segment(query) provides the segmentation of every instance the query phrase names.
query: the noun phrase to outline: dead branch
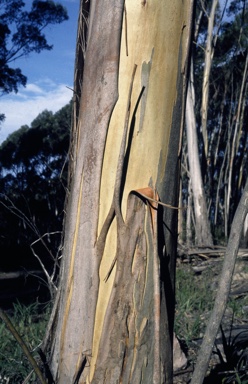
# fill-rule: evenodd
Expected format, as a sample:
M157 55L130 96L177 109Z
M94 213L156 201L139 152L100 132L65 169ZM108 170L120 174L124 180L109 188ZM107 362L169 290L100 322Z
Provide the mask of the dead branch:
M246 215L248 212L248 178L246 184L232 223L231 230L224 260L218 288L214 306L212 313L210 317L200 350L198 356L194 372L192 377L191 384L202 384L207 370L212 351L218 330L222 320L225 310L230 291L232 278L236 260L243 226Z

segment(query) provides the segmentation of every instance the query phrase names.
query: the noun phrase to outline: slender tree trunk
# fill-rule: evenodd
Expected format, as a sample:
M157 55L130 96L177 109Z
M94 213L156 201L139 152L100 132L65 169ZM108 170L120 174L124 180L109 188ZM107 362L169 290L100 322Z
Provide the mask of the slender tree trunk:
M184 234L183 221L183 211L181 208L178 213L178 243L179 245L183 245L185 238ZM179 206L182 207L183 207L183 200L182 185L182 181L180 177L179 192Z
M248 244L248 214L247 214L244 221L243 232L241 240L242 242L242 247L247 248Z
M213 310L209 319L205 333L197 359L195 369L192 376L191 384L202 384L206 373L216 337L225 311L231 287L232 278L239 247L244 222L248 212L248 178L246 184L243 190L243 193L236 211L232 224L223 264Z
M225 237L227 240L228 236L228 220L227 199L227 194L228 186L229 174L230 162L231 146L232 124L232 112L231 107L228 116L227 134L225 154L224 159L226 156L226 164L223 181L224 180L224 211L224 229ZM230 81L231 93L231 97L230 104L236 104L235 98L233 92L234 84L233 75L232 73Z
M193 194L194 208L195 224L195 243L199 246L213 246L213 241L208 218L208 214L207 207L200 166L198 146L194 108L194 98L193 71L191 65L191 81L189 82L187 94L186 115L186 126L188 150L189 169Z
M228 179L227 198L227 222L229 225L230 209L230 205L232 189L232 183L233 169L235 158L236 153L238 148L238 143L239 132L242 128L243 126L241 123L240 118L241 120L242 105L247 102L245 96L244 98L244 93L246 89L246 85L248 69L248 54L247 52L245 66L243 74L242 82L240 91L236 117L233 137L232 138L231 150L230 159L230 167Z
M215 201L216 199L215 206L215 211L214 224L216 227L217 223L217 218L219 210L220 201L220 197L221 185L224 184L224 167L226 162L227 150L227 148L224 153L224 154L221 166L220 168L218 181L217 185L216 196Z
M168 1L161 2L157 0L136 2L129 0L111 0L101 2L91 0L90 13L80 102L74 122L70 193L67 206L60 293L57 308L54 312L53 333L49 344L51 367L56 383L157 383L172 383L172 352L174 300L174 278L177 232L177 210L170 207L178 205L178 186L180 143L183 116L192 2ZM81 62L78 51L76 73L80 73ZM81 1L80 17L85 14L82 9L86 2ZM159 201L169 205L160 205Z
M189 180L188 187L188 200L187 207L186 226L186 243L187 247L192 247L193 240L192 231L193 223L194 221L192 219L193 214L192 203L192 195L191 180Z
M204 144L204 150L206 159L208 156L208 144L207 121L208 103L209 93L209 81L212 61L214 52L213 43L213 39L214 23L216 10L219 0L212 0L212 5L209 17L208 18L208 28L206 45L205 50L205 55L204 70L202 86L202 94L201 117L201 125Z

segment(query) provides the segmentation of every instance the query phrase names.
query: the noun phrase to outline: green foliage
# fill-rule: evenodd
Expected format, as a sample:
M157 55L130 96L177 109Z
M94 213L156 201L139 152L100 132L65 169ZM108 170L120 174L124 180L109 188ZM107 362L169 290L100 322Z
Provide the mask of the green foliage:
M17 302L14 306L14 308L10 317L12 322L34 356L34 357L38 358L37 349L40 345L44 336L50 312L50 306L42 307L36 302L29 306L24 306ZM0 383L22 383L32 369L22 350L3 322L0 322L0 342L1 346L0 355ZM37 382L34 373L30 378L29 383L33 383Z
M0 125L1 127L1 123L5 120L5 115L4 114L0 114Z
M0 89L3 94L13 92L17 92L20 85L25 86L27 79L22 73L20 68L12 68L8 65L20 57L28 56L32 52L40 53L43 50L51 50L53 45L49 45L43 31L48 25L60 23L68 19L67 11L62 5L50 0L33 0L31 10L28 12L25 8L25 3L21 0L1 0L0 15Z
M49 269L54 261L56 252L59 248L61 237L58 233L62 230L64 203L67 181L67 161L72 104L70 103L55 114L45 110L31 123L31 127L24 126L10 135L0 147L0 202L1 206L0 213L0 230L1 234L0 243L1 253L11 255L1 260L0 267L4 268L4 259L12 266L12 270L21 266L28 268L23 258L18 258L21 247L28 245L47 234L36 246L35 250L41 256L45 266ZM57 232L52 236L48 234ZM13 250L14 245L17 251ZM15 256L15 260L10 259Z
M223 353L217 346L215 353L219 356L220 363L214 367L208 378L207 383L218 382L226 384L247 384L248 354L248 331L242 331L232 338L232 326L231 326L229 335L227 338L221 326L222 341Z

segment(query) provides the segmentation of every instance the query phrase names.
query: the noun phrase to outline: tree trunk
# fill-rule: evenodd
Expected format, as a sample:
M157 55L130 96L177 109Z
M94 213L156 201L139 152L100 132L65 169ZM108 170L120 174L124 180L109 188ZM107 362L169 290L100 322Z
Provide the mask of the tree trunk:
M193 214L192 203L192 195L191 180L189 180L188 187L188 196L187 205L186 224L186 244L188 248L192 247L192 238L193 240L192 231L193 225L195 221L193 220L192 219ZM195 229L195 226L194 227Z
M204 72L203 76L202 89L202 97L201 112L202 132L204 144L204 149L206 160L208 156L208 143L207 120L208 109L209 87L209 80L214 51L213 42L214 21L215 19L216 10L219 0L212 0L212 4L210 14L208 17L208 28L206 45L205 52Z
M236 115L235 120L234 132L232 137L231 150L230 160L229 164L230 164L228 179L227 198L227 222L229 225L230 217L230 204L232 191L233 171L235 156L238 150L238 142L240 138L240 133L243 127L240 120L241 120L243 106L246 104L247 100L245 96L245 91L247 90L246 85L248 70L248 52L246 56L245 66L243 74L241 86L239 96Z
M248 178L246 184L243 190L243 193L236 211L232 224L222 268L219 280L219 284L216 295L213 309L211 313L197 359L194 371L191 380L191 384L202 384L206 373L216 337L224 314L226 309L228 298L230 294L231 284L238 252L243 227L246 216L248 212Z
M193 73L191 74L191 79L188 86L187 96L186 113L186 126L188 150L189 169L193 194L194 209L195 223L195 241L196 245L201 246L213 246L213 243L208 216L205 194L203 186L200 164L198 146L194 108L194 96ZM192 66L190 71L192 72Z
M177 210L160 204L159 201L176 207L178 200L179 161L181 130L182 126L192 5L191 2L150 0L138 2L118 0L91 1L87 42L84 62L79 60L79 48L77 52L75 81L78 87L77 73L81 76L80 67L84 67L82 90L76 94L75 103L79 100L78 115L74 120L70 191L67 203L64 245L61 273L61 284L52 326L52 334L47 348L50 352L51 369L56 383L157 383L172 382L172 352L174 297L174 276L177 234ZM79 21L78 45L82 40L82 18L85 13L82 9L86 2L82 0Z

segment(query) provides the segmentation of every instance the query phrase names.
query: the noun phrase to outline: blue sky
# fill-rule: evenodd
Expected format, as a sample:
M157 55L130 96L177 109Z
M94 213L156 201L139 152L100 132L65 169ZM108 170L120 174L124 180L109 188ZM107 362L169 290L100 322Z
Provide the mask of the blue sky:
M39 54L34 53L25 58L18 59L14 64L17 67L21 68L23 74L28 78L26 87L20 87L17 94L14 93L0 97L0 113L4 113L6 117L5 121L0 125L0 144L12 132L18 129L25 124L29 125L39 113L46 109L55 112L61 108L69 102L72 96L72 91L68 88L73 88L73 77L76 39L79 4L79 0L56 0L67 8L69 19L61 24L49 26L44 31L49 45L53 43L53 49L50 51L44 51ZM26 6L31 6L32 0L25 0Z

